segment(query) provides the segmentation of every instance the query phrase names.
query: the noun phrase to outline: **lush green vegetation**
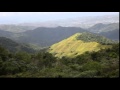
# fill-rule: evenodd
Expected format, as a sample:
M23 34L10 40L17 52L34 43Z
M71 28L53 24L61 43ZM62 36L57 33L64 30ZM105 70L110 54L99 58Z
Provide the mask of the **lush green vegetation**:
M86 33L83 33L76 38L79 40L81 40L85 42L97 42L101 44L111 44L115 43L115 42L109 39L107 39L107 38L96 34L90 33L84 32Z
M16 78L21 77L38 77L36 78L43 77L62 77L60 78L67 77L71 77L92 78L96 78L109 77L107 78L119 77L119 44L112 45L112 48L104 49L103 49L97 52L87 52L74 58L69 58L63 57L60 59L56 58L51 54L44 51L44 50L38 53L34 54L29 54L25 52L22 52L12 53L7 50L1 46L0 47L0 77L12 77Z

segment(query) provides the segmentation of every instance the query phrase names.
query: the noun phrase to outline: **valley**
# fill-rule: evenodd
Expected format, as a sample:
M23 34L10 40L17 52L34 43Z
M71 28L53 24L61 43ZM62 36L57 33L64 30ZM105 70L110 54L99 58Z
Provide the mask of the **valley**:
M55 78L79 78L118 78L119 76L119 24L118 15L107 15L103 16L93 16L80 17L64 19L53 21L36 22L20 23L12 24L14 23L8 24L0 24L0 78ZM5 20L1 19L0 23Z

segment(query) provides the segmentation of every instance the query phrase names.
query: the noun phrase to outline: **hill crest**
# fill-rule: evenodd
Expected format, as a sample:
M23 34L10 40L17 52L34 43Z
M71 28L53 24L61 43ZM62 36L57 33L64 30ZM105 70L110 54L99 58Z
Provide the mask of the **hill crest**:
M112 46L110 45L104 45L97 42L96 41L86 42L82 40L80 40L76 39L84 33L77 33L73 35L72 36L57 43L52 45L49 49L48 52L52 53L54 56L61 58L65 56L66 57L74 57L78 55L80 55L88 51L90 52L95 51L99 51L101 49L109 48Z

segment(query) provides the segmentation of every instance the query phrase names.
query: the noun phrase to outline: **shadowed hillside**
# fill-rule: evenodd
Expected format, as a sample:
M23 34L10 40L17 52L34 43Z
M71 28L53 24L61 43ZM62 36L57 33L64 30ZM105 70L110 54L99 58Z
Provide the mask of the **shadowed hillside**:
M22 34L24 35L20 37L17 39L21 42L30 43L30 44L34 44L38 45L42 47L51 46L51 45L60 41L71 36L72 35L79 32L89 32L81 28L71 27L63 27L49 28L41 27L34 30L28 31L27 31Z
M21 44L17 43L14 41L8 38L2 37L0 37L0 45L3 46L3 47L8 49L9 51L14 52L23 51L31 53L35 52L29 45Z
M119 41L119 23L116 23L106 24L99 23L89 28L88 31L89 31L93 33L97 33L110 39Z

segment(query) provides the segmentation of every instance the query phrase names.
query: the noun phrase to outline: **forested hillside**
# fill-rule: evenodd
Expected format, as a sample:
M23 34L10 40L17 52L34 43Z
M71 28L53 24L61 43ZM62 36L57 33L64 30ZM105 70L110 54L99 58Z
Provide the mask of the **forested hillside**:
M116 42L112 40L98 34L89 33L85 32L86 33L83 33L75 38L77 38L77 40L81 40L85 42L96 42L102 44L107 45L115 43Z
M100 35L102 35L113 40L119 41L119 29L115 29L117 30L105 32L101 32Z
M12 52L24 51L30 53L31 53L35 52L36 51L29 46L30 45L25 44L21 44L14 41L8 38L4 37L0 37L0 45Z
M119 77L119 44L115 44L111 46L113 47L112 48L104 49L97 52L87 52L74 58L69 58L63 57L60 59L56 58L49 53L43 51L35 54L30 54L23 52L12 53L0 46L0 77L10 77L14 78L25 77L32 77L40 78L44 77L49 78L47 77L58 78L62 78L69 77L76 78L74 77L85 78L100 78L104 77L109 78L114 78Z

